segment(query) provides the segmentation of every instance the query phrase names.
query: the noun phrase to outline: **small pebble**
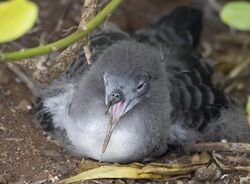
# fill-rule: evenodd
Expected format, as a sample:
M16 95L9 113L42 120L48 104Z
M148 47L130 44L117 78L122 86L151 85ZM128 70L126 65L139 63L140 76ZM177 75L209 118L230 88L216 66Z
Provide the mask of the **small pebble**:
M34 184L44 184L48 181L45 179L41 180L31 183Z
M7 128L6 127L1 124L3 123L0 123L0 132L3 131L3 132L7 131Z
M198 154L194 154L191 158L191 162L194 163L199 163L200 161L200 155Z
M228 141L226 139L222 139L221 142L224 143L228 143Z
M27 100L21 100L17 107L15 108L17 109L26 112L24 111L28 111L32 109L32 106L30 104Z
M15 78L15 82L19 84L22 82L20 78Z
M63 160L63 158L61 154L56 151L50 150L45 150L44 152L45 156L50 157L55 161L59 161Z
M60 164L56 166L57 171L63 176L67 174L69 171L68 167L66 167L68 166L64 164Z
M58 181L59 181L59 180L58 176L54 176L51 174L49 174L48 179L50 181L52 182L50 183L54 183Z
M200 168L196 170L195 175L195 179L200 182L212 182L221 177L221 173L222 174L219 168L213 163L207 167L204 167L206 166Z
M11 180L12 176L10 174L6 173L2 175L0 173L0 184L6 184L9 183L7 184L11 183Z
M3 175L0 175L0 184L7 184L7 182Z
M0 84L8 84L10 81L11 77L9 73L8 74L8 70L5 70L1 69L0 72Z
M250 182L250 175L245 177L240 177L240 184L249 184Z

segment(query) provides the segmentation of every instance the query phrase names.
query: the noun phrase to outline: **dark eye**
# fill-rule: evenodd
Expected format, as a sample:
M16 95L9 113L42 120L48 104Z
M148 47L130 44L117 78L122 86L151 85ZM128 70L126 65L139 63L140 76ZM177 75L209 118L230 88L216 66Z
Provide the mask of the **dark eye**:
M138 84L140 85L137 86L137 90L140 90L144 87L145 83L144 81Z

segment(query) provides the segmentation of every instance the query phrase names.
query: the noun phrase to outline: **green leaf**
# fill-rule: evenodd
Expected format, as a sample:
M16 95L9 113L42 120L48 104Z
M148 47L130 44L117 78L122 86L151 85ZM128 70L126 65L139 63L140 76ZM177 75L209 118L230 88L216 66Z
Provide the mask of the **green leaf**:
M34 3L30 1L26 0L10 0L6 1L0 2L0 43L11 41L16 39L20 37L32 28L38 16L38 6Z
M235 1L227 3L226 3L223 7L220 13L220 17L223 22L228 25L236 29L243 31L250 31L250 3L245 1Z

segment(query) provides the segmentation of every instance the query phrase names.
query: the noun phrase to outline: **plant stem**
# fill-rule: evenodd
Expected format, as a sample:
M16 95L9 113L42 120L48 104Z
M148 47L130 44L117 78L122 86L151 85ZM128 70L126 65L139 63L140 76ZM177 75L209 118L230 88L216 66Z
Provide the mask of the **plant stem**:
M102 10L90 21L86 24L86 26L84 30L77 30L77 31L62 39L43 46L36 47L34 48L17 51L4 53L0 53L0 62L4 63L5 62L19 60L44 54L61 49L62 49L77 41L88 34L89 33L104 21L108 15L109 15L121 4L122 0L111 0L111 2Z

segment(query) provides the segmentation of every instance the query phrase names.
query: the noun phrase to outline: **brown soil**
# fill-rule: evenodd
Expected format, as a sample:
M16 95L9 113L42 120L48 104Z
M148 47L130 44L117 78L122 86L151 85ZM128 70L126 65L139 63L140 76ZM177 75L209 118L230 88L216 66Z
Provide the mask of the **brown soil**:
M35 120L32 111L32 95L25 85L14 73L10 71L6 65L2 64L0 66L0 183L14 183L18 184L25 183L34 183L38 184L54 182L59 178L63 178L75 174L80 161L80 159L73 157L47 139L46 135L39 129L36 126ZM81 7L81 0L75 0L74 2L61 0L36 0L40 7L40 17L38 22L34 29L28 34L22 38L12 43L1 45L0 50L12 50L27 47L31 47L37 45L40 41L49 42L56 40L62 37L67 29L78 24ZM133 30L155 21L171 9L179 5L185 4L189 4L192 0L171 1L153 0L141 0L135 1L131 0L127 0L111 19L125 30ZM209 57L218 61L229 62L233 61L235 62L249 58L250 54L243 49L241 40L232 41L230 40L220 40L220 35L230 38L229 32L218 20L218 16L215 15L206 7L206 18L203 45L207 45L212 48L213 53L209 53ZM236 83L234 88L229 92L244 103L250 91L249 83L249 68L237 79L230 83ZM218 182L239 183L241 177L246 176L246 173L231 173L227 178ZM100 183L136 183L130 179L125 181L121 180L109 181L100 181ZM219 79L225 79L225 76L218 73ZM64 20L61 28L57 20ZM207 48L204 46L202 50L207 51ZM228 83L222 87L229 87ZM178 181L172 181L169 183L175 183ZM202 0L200 4L205 4ZM140 183L147 183L145 181ZM196 183L191 180L190 182Z

